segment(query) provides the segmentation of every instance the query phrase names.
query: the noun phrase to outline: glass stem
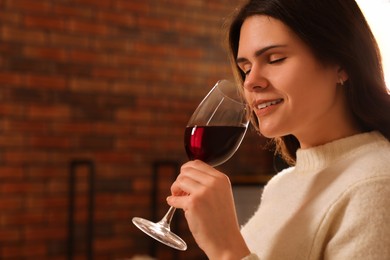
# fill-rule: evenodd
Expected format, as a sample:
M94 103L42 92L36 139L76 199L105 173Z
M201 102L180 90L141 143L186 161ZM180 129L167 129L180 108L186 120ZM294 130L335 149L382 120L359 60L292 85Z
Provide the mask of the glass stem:
M165 215L159 222L160 225L169 230L170 230L170 224L172 220L174 214L176 210L176 208L174 207L170 207L166 214Z

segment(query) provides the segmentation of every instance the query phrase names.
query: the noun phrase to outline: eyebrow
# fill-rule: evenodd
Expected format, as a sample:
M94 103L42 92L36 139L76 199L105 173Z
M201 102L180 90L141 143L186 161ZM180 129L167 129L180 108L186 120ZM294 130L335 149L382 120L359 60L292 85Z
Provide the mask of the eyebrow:
M285 45L272 45L265 47L258 50L254 53L254 57L258 57L260 56L267 51L274 48L285 47L287 46ZM241 63L249 61L248 60L248 59L243 57L239 57L236 59L236 63L238 64Z

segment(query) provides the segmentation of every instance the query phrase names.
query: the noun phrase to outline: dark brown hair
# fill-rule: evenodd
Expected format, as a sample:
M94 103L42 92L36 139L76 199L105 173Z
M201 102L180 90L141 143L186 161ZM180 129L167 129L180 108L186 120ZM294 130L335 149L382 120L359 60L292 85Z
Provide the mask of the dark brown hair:
M369 131L378 130L390 141L390 96L385 84L379 48L362 12L354 0L250 0L238 10L231 23L228 34L228 45L234 73L241 86L245 76L239 69L235 61L237 56L241 26L246 18L255 15L264 15L272 17L281 21L300 37L307 45L320 62L338 64L348 73L348 79L344 84L346 99L351 111L362 131ZM290 164L295 164L296 151L299 147L299 142L294 136L290 135L272 139L276 145L276 151ZM253 126L258 127L256 115L252 114Z

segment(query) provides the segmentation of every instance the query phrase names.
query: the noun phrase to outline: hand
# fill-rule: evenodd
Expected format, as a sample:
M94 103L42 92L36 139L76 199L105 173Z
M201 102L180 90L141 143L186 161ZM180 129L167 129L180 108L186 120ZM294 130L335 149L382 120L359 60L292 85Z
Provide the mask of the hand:
M210 259L241 259L250 253L240 233L234 205L234 203L230 181L227 176L202 161L197 160L188 162L181 167L181 171L171 188L172 196L167 198L168 204L174 207L183 209L191 232L200 248L205 252Z

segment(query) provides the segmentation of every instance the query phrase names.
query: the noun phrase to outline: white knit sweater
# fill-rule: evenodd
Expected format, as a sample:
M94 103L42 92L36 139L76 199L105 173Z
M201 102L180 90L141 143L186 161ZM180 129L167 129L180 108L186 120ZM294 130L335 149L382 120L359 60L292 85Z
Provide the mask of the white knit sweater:
M246 242L253 254L243 259L281 260L299 259L376 260L381 259L390 260L390 142L378 132L369 132L341 139L318 147L297 150L297 166L286 169L275 176L266 186L263 193L260 207L254 215L241 230Z

